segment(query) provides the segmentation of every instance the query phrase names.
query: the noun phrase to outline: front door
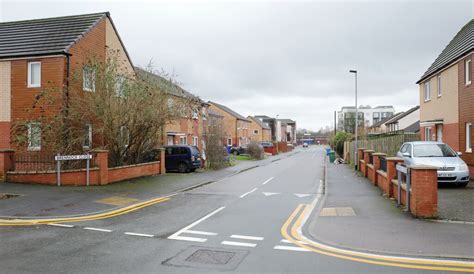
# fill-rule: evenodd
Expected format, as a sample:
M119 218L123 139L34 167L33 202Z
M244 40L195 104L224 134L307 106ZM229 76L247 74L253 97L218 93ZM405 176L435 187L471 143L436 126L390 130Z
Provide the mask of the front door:
M437 132L436 134L438 143L439 142L443 142L442 133L443 135L443 125L439 124L438 126L437 124Z

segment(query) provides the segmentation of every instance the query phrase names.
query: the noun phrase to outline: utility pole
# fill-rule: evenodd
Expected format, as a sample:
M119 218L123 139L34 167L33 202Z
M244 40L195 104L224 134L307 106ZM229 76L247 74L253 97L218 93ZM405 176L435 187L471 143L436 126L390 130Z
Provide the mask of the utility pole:
M336 111L334 111L334 135L336 135L337 128L336 123Z
M354 132L355 134L354 154L354 158L355 170L359 169L358 168L357 154L358 146L358 112L357 93L357 70L351 70L348 72L356 74L355 75L355 128Z

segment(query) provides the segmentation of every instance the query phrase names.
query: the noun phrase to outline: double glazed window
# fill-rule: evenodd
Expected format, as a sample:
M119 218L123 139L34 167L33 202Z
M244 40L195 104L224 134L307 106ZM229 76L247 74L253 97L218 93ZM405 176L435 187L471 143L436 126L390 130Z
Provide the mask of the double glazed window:
M93 68L89 67L84 67L83 70L83 90L86 91L91 92L95 92L95 71Z
M198 146L198 138L199 137L195 136L193 138L193 144L194 146Z
M470 59L465 61L465 84L467 85L471 84L471 61Z
M259 134L259 130L257 129L256 128L253 132L254 135L258 135Z
M437 79L437 92L438 90L437 94L438 92L437 96L440 97L442 94L442 85L441 76L438 76Z
M466 152L472 152L472 123L466 123Z
M33 122L29 124L28 125L28 150L33 151L37 151L41 149L41 124L37 122Z
M425 130L425 141L429 141L431 140L431 136L432 132L431 127L426 127Z
M430 82L426 82L424 85L424 100L425 102L430 100L431 98Z
M32 88L41 87L41 62L28 62L28 77L27 81L28 87Z

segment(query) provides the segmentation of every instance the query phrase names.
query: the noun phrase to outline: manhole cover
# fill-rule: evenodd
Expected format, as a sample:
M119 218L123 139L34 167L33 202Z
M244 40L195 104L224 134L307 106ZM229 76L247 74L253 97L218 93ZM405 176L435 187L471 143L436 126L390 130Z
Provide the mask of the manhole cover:
M234 270L249 252L245 250L239 250L220 248L191 246L182 251L175 256L170 258L163 262L164 265L175 266L181 266L197 268L202 268L224 270Z
M235 254L235 252L218 251L214 250L199 249L186 259L187 260L185 261L198 263L213 264L223 265L228 263L232 258Z

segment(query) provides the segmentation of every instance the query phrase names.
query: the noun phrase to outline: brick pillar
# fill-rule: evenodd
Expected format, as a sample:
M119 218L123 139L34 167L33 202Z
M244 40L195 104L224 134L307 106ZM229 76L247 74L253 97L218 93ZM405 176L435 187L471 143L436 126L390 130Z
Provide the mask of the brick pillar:
M358 167L358 170L361 171L360 160L363 159L363 151L367 148L358 148L357 159L355 159L355 163Z
M386 157L387 165L387 185L383 188L387 195L387 199L393 197L393 187L392 180L397 177L396 165L399 163L403 163L404 159L403 158L395 157L388 157L387 159Z
M387 155L384 153L373 153L373 164L374 172L373 170L374 176L374 185L378 186L378 181L377 170L381 169L380 168L380 157L384 157Z
M0 149L0 182L5 182L7 179L7 171L11 171L14 170L15 162L15 151L11 149Z
M99 168L98 184L100 185L104 185L108 184L108 150L95 150L96 156L96 162Z
M368 178L368 169L367 165L369 164L369 154L374 152L374 150L369 150L367 149L363 151L364 155L363 158L365 162L365 168L363 173L364 177Z
M430 218L437 216L438 190L437 175L437 168L433 166L411 166L411 184L410 207L411 212L415 217Z
M165 161L165 148L160 148L160 174L166 174Z

